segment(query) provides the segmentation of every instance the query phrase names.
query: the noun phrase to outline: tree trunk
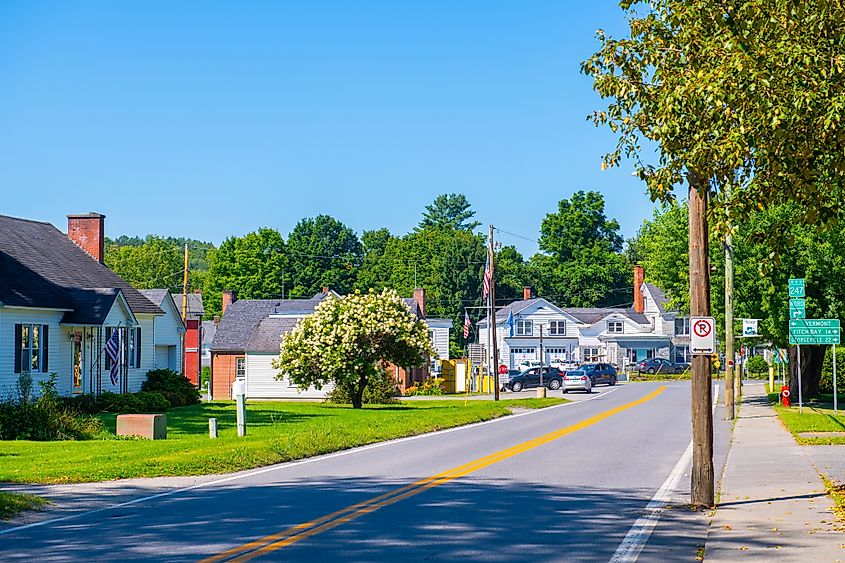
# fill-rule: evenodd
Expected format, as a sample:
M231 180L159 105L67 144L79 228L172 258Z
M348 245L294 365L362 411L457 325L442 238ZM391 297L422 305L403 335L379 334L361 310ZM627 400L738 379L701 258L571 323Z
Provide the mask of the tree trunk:
M804 402L818 396L822 367L825 355L825 346L803 345L801 349L801 395ZM789 364L790 372L789 385L792 403L798 403L798 373L797 346L789 346Z
M351 395L352 403L353 408L357 409L362 408L363 402L363 394L367 384L368 380L367 376L360 376L357 384L353 386Z
M709 355L697 354L692 360L691 403L693 456L691 479L691 504L695 507L712 507L714 503L713 433L711 362ZM694 173L690 173L688 179L690 187L689 196L689 241L690 307L691 316L710 316L710 290L708 251L707 198L707 181Z

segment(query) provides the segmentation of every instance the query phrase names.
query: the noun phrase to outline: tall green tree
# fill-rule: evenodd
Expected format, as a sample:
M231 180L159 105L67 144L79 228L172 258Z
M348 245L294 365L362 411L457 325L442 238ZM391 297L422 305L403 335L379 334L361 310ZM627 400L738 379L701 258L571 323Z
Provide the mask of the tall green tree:
M291 295L303 297L312 295L321 291L323 287L328 287L341 294L349 293L354 287L357 270L363 254L363 249L360 241L354 231L339 221L327 215L318 215L317 217L304 219L299 222L288 236L287 247L290 263L290 279Z
M569 199L564 199L559 202L557 211L546 215L542 223L539 244L541 252L531 258L528 267L541 295L549 296L561 306L586 307L619 305L632 302L632 274L627 260L622 251L623 240L619 232L619 223L605 215L603 196L596 192L578 191Z
M282 297L289 271L289 266L285 243L280 233L273 229L263 228L242 237L228 237L217 250L209 253L209 269L204 281L204 306L208 317L221 314L222 290L235 290L239 298L249 299L276 298Z
M176 246L161 238L150 235L142 243L135 245L122 245L112 242L107 245L104 260L107 266L133 286L140 289L165 288L175 292L181 292L184 263L183 255Z
M480 225L480 221L472 220L477 213L471 209L471 205L464 194L442 194L436 197L432 204L426 206L423 217L417 229L423 229L429 227L445 228L468 231L472 231Z

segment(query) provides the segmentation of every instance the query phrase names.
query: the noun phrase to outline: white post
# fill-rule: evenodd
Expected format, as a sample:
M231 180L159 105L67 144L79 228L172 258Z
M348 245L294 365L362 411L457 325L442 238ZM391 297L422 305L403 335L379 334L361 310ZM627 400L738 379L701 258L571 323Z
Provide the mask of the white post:
M838 412L837 385L837 375L836 352L836 343L833 346L833 398L834 410L836 414Z
M245 381L237 380L233 383L232 390L233 397L236 402L237 434L240 438L246 435L245 404Z
M218 436L217 425L217 419L215 418L209 418L209 437L212 438L217 438Z
M800 345L797 345L797 356L798 386L799 408L799 413L803 413L802 387L802 381L801 358Z

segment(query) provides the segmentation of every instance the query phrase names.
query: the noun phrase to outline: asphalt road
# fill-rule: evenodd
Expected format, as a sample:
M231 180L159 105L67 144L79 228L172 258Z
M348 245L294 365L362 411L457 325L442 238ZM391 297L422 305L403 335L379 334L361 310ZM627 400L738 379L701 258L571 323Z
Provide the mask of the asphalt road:
M692 560L706 533L706 518L681 507L689 491L689 468L681 462L690 440L689 382L637 383L601 389L587 400L457 429L243 473L187 490L172 489L155 498L137 497L134 503L57 520L43 520L33 527L0 530L0 560L9 561L34 559L43 561L140 560L170 561L227 560L343 561L454 560L517 561L610 561L624 541L642 561ZM721 475L728 428L716 411L716 472ZM674 471L679 485L661 491L672 507L655 513L649 503ZM659 513L659 523L641 517Z

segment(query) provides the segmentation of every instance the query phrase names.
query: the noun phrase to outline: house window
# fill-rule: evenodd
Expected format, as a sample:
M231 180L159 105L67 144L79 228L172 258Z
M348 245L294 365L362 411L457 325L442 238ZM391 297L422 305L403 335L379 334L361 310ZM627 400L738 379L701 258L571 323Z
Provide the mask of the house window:
M566 321L551 321L549 324L549 335L554 336L564 336L566 333Z
M533 335L533 325L532 321L528 320L520 320L515 322L515 334L518 336L529 336Z
M675 363L690 363L691 357L688 346L676 346L675 349L675 357L674 359Z
M14 373L48 372L48 326L35 324L15 324L15 358Z
M582 361L586 363L591 363L600 361L600 349L597 347L586 347L581 349L582 353Z
M624 333L624 321L608 321L607 326L607 333Z
M689 322L689 318L676 318L674 322L675 324L675 336L685 336L690 334L689 329L690 327Z
M236 358L236 377L239 379L244 379L246 375L245 364L245 358L241 357Z

